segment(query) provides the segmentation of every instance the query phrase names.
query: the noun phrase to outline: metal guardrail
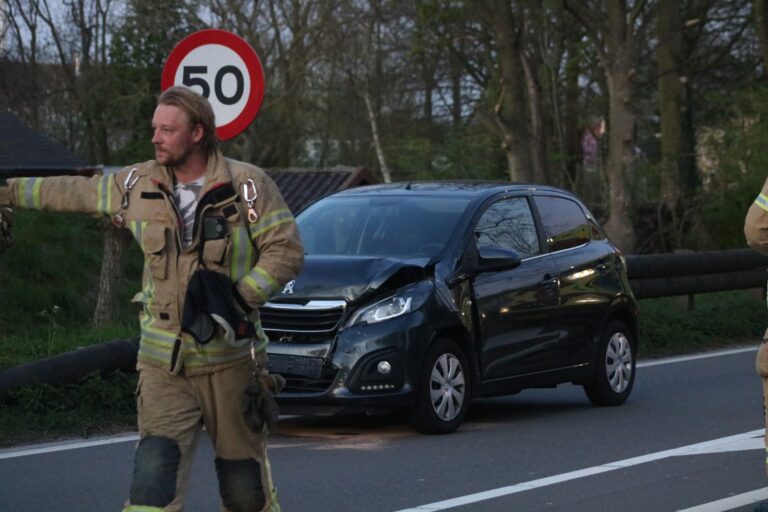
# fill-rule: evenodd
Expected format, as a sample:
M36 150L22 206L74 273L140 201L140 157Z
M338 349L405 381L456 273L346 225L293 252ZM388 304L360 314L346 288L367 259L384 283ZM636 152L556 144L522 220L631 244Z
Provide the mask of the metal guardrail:
M736 250L644 255L630 255L626 257L628 276L636 298L640 299L681 295L693 296L694 294L739 289L765 288L768 277L768 258L750 249ZM54 385L74 382L94 372L99 372L104 375L114 371L130 372L135 369L138 339L125 340L114 340L0 371L0 403L10 400L12 390L24 385L39 382Z
M714 292L741 289L765 288L768 280L768 257L750 249L674 253L668 254L630 255L626 256L628 277L636 299L641 299Z
M42 383L50 385L61 385L76 382L92 374L98 374L106 376L113 372L124 372L129 373L135 371L139 339L112 340L95 345L87 346L76 350L23 364L0 371L0 403L8 402L11 398L11 391L20 387L35 383Z

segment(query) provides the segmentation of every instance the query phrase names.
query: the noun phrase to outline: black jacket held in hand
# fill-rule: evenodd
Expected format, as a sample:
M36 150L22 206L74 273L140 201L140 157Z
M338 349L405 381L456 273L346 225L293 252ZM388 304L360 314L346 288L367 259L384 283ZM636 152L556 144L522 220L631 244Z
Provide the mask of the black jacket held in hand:
M206 344L213 338L217 324L223 331L225 340L233 346L240 346L250 341L255 333L253 323L246 318L235 303L237 291L232 280L224 274L205 269L199 269L193 275L189 283L185 299L181 326L183 331L191 335L201 344Z

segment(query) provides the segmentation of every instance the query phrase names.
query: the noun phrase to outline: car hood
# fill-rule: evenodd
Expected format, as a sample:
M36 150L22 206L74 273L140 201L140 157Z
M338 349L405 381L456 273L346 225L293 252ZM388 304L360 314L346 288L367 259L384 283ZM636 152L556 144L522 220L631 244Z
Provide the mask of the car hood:
M272 301L283 302L287 301L294 302L313 299L344 299L351 303L373 292L398 275L403 279L397 279L397 287L423 278L427 275L425 271L430 263L430 258L397 259L382 257L318 256L306 256L302 271L295 280L288 283L279 294L273 297Z

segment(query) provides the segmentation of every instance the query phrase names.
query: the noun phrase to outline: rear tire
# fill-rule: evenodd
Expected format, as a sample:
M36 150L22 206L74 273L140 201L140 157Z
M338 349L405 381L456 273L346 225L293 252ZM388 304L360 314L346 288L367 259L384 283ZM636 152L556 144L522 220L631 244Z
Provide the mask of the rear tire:
M584 386L585 393L593 404L603 406L613 406L622 404L627 400L633 388L635 377L635 343L632 333L625 323L618 320L614 320L609 323L600 340L598 347L598 357L596 361L592 382Z
M416 402L410 412L410 422L417 431L426 434L444 434L454 432L460 425L468 408L470 396L469 368L465 354L454 340L438 338L426 354L419 378Z

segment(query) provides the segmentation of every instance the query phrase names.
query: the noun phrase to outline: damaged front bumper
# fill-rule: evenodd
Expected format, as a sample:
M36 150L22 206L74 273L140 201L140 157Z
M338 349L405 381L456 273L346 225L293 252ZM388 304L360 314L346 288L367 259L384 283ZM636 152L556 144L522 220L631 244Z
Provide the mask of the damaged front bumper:
M423 311L419 309L397 318L378 323L358 325L344 329L328 340L312 340L308 342L297 342L286 336L272 340L268 347L270 371L283 375L287 381L286 387L277 397L282 414L334 414L349 409L363 410L372 414L410 405L414 402L414 389L425 350L434 335L433 329L427 322Z

